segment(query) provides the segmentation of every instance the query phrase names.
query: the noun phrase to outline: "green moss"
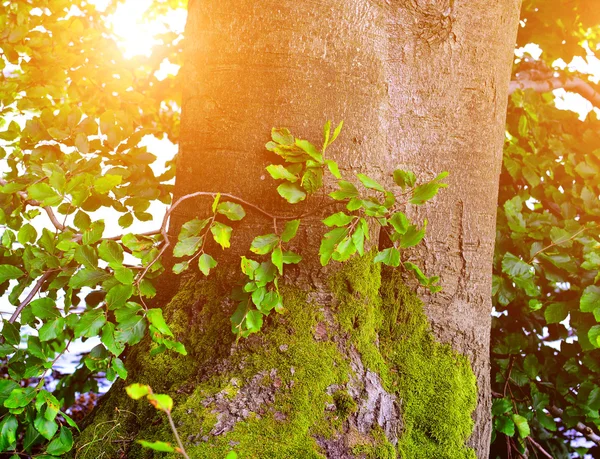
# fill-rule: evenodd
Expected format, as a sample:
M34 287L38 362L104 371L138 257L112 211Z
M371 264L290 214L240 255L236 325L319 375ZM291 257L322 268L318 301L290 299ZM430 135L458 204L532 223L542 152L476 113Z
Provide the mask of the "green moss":
M475 458L475 453L464 445L474 428L471 414L476 407L477 397L476 379L467 358L456 353L448 346L436 342L431 331L420 299L403 282L398 272L386 272L382 279L378 266L372 265L370 256L352 262L332 279L332 288L339 302L338 315L341 325L362 356L365 365L380 375L385 389L402 400L403 431L398 446L398 451L403 459L418 458L444 459Z
M357 403L343 388L351 373L347 355L351 345L359 352L365 366L380 375L385 389L402 401L403 432L396 448L391 444L379 428L366 435L356 434L350 444L357 457L381 459L473 458L475 454L464 445L472 429L471 413L476 405L475 378L466 359L434 340L420 301L402 282L397 274L382 275L379 266L373 265L371 255L348 262L331 280L336 319L344 337L332 339L339 331L319 306L307 300L307 294L291 287L283 290L287 312L283 315L273 315L266 321L264 332L241 341L231 353L234 337L230 333L228 291L219 280L185 283L165 310L176 336L184 340L190 354L186 358L170 353L152 357L142 346L127 357L132 381L150 384L158 392L168 392L175 397L174 419L190 457L222 459L233 448L244 458L324 458L315 438L330 438L348 427L347 421L357 409ZM165 420L147 404L130 401L117 386L79 442L100 438L137 439L172 441L172 435ZM274 399L235 424L229 433L215 436L210 433L218 422L216 396L228 403L243 395L251 385L263 386L272 392ZM86 454L77 457L119 457L102 449L118 447L95 442ZM128 458L154 457L150 452L133 443L126 443ZM134 412L114 430L115 406ZM330 395L328 390L333 384L342 388Z
M376 428L371 431L372 441L357 445L352 448L353 454L364 457L368 459L397 459L397 452L395 447L389 442L381 428Z
M339 417L344 420L349 416L357 411L358 406L355 400L347 392L343 391L339 391L333 394L335 395L333 397L336 408L336 412Z

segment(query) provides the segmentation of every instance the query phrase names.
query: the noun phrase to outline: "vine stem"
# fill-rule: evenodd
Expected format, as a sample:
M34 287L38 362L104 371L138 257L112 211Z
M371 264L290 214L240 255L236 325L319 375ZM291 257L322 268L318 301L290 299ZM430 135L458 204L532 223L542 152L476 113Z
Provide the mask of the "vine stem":
M177 430L171 415L169 411L165 411L166 414L172 431L178 444L179 449L181 454L187 459L190 459L184 447Z

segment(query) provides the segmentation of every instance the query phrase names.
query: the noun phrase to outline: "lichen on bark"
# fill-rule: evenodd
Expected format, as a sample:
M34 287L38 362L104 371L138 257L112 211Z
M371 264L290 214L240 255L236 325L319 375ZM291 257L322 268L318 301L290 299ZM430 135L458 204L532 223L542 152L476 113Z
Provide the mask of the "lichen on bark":
M186 280L165 310L177 336L184 341L190 355L163 354L151 357L144 345L129 354L127 360L131 381L152 385L157 392L169 392L175 399L174 419L190 457L222 459L232 449L243 458L450 458L472 458L475 454L464 445L472 429L471 413L476 405L476 383L467 359L434 340L420 301L401 280L400 274L380 270L370 256L355 259L331 276L327 292L303 291L293 286L284 287L286 314L271 317L261 333L236 344L230 332L228 318L234 308L222 279ZM172 441L167 422L145 402L134 402L125 397L122 382L111 390L78 440L78 457L155 457L135 443L135 439Z

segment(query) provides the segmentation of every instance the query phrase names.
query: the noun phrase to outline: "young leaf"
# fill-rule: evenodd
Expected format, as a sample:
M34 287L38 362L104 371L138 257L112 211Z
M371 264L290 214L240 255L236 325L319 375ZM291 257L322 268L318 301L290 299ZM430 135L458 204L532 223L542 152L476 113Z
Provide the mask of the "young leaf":
M156 394L150 393L147 397L149 402L157 409L163 411L170 413L173 407L173 401L171 397L165 394Z
M358 191L354 185L350 182L339 180L338 184L340 188L339 190L331 193L328 195L335 200L344 200L356 197L360 196L359 195Z
M367 188L377 190L375 191L385 192L385 190L381 184L367 176L359 173L357 176L363 185Z
M217 265L217 261L210 255L206 254L202 254L199 258L198 263L199 268L202 273L206 276L208 276L210 272L210 270L216 267Z
M375 263L383 263L389 266L395 267L399 266L400 262L400 252L395 247L391 247L383 250L378 253L375 257L373 261Z
M444 188L448 186L447 184L443 183L439 183L439 181L446 177L449 174L447 172L443 172L436 177L433 181L420 185L414 190L413 195L409 202L415 205L421 205L434 197L438 192L440 188Z
M137 383L129 385L125 388L127 393L129 397L135 400L139 400L139 399L148 395L152 393L152 390L150 386Z
M343 212L339 212L326 218L323 222L326 226L331 227L333 226L340 227L348 225L351 222L357 217L348 215Z
M168 326L165 321L162 313L162 309L158 308L151 308L146 313L149 323L155 327L159 332L165 335L173 337L174 336L172 332Z
M331 160L325 160L326 165L327 165L330 172L336 179L341 179L341 174L339 170L338 164L335 161Z
M278 246L274 248L274 249L271 256L272 263L277 267L280 275L284 274L283 273L283 254L282 250L280 246Z
M286 223L284 229L282 233L281 238L282 242L286 243L293 239L296 235L298 228L300 224L300 220L291 220Z
M259 255L263 255L268 253L272 251L275 246L279 243L279 237L275 234L266 234L268 235L258 236L252 241L250 250L255 253Z
M137 443L145 447L157 451L162 452L173 453L177 450L169 443L160 441L156 441L152 442L144 440L137 440Z
M416 181L416 176L411 172L398 169L394 171L393 175L395 183L403 189L407 187L411 188L415 185Z
M306 194L296 183L285 182L277 187L278 193L291 204L295 204L302 201L306 198Z
M5 281L13 279L17 279L24 275L24 273L22 270L15 266L5 264L0 266L0 284L4 283Z
M221 214L226 216L229 220L236 221L242 220L246 215L244 210L242 206L236 203L228 202L221 202L217 208L217 212Z
M182 240L178 241L173 250L173 257L179 257L190 256L196 253L200 247L203 240L202 236L195 236L191 237L188 237Z
M272 164L268 166L267 165L266 169L274 180L286 180L293 183L299 179L298 176L290 172L287 168L282 165L276 165Z
M319 252L321 265L323 266L327 265L333 254L337 246L348 234L349 230L345 227L339 227L325 234L321 242Z

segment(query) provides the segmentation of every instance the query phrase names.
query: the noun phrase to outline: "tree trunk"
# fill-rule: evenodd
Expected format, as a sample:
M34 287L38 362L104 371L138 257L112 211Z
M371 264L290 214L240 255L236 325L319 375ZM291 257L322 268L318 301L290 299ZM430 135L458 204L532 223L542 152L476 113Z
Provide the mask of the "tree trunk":
M162 281L161 304L190 353L186 358L167 354L150 357L145 349L133 349L127 357L131 382L149 383L157 392L166 391L176 396L175 420L191 458L222 458L233 448L244 458L440 458L487 457L490 437L489 344L491 275L497 190L511 58L514 46L520 1L460 0L319 0L194 0L189 5L181 140L175 196L201 190L228 192L276 213L289 212L264 169L270 159L264 147L272 126L288 127L297 135L317 142L325 119L344 120L345 128L332 153L347 178L359 171L387 183L392 170L402 165L424 179L448 169L450 187L413 217L430 220L424 249L409 254L429 275L440 274L445 291L433 296L407 285L400 274L380 270L368 255L342 266L321 268L316 260L322 227L319 213L303 221L297 249L305 258L301 267L288 273L284 294L286 314L271 316L260 334L235 342L228 319L235 307L229 296L239 270L239 256L246 253L253 236L273 232L272 223L252 211L234 230L231 249L218 258L220 271L207 279L185 278L176 293L169 275ZM101 450L110 457L152 457L132 441L136 438L170 440L168 424L152 409L126 398L122 384L114 385L79 440L79 457L98 457ZM198 199L179 208L173 220L173 235L184 221L205 214L211 203ZM319 199L307 200L294 214L318 208Z

